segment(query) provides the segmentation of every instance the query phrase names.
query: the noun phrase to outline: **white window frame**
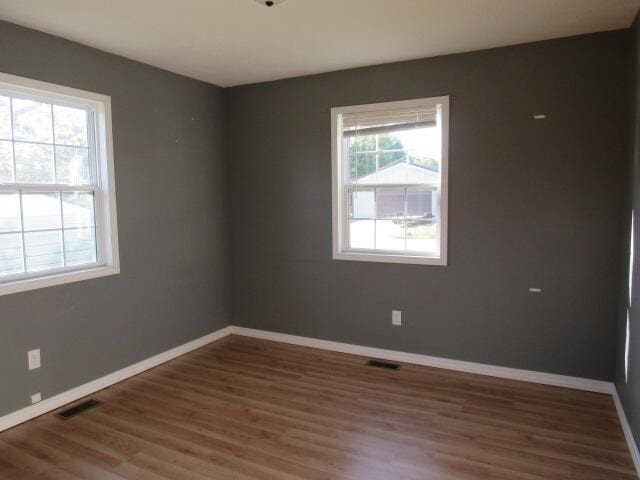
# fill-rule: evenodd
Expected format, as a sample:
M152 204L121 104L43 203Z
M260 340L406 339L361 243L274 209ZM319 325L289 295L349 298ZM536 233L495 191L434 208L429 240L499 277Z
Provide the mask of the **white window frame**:
M379 262L447 266L448 199L448 181L449 163L448 159L449 143L449 96L443 96L410 100L331 108L332 176L332 211L333 259L340 260ZM441 131L442 135L441 180L439 191L439 200L440 208L437 220L439 227L439 256L419 255L393 251L350 249L348 235L348 197L345 179L345 161L342 157L342 133L341 116L345 114L437 106L441 104Z
M89 265L69 266L29 273L0 277L0 295L3 295L64 284L116 274L120 273L117 227L116 200L112 133L111 100L109 96L7 74L0 72L0 95L4 94L55 104L88 109L93 113L93 125L88 126L89 141L95 145L95 177L98 186L86 189L95 192L95 214L97 261ZM60 185L2 184L0 190L45 191L61 190ZM82 191L83 186L69 188L75 191Z

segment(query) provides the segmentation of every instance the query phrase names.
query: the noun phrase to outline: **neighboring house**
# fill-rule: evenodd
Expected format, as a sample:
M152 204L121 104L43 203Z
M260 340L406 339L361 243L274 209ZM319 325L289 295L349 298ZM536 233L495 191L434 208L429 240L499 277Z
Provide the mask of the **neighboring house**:
M365 190L358 193L353 205L354 211L354 218L373 218L374 209L377 213L376 219L404 217L404 210L405 194L404 189L385 189L382 185L389 185L406 183L408 178L417 183L437 183L441 180L439 172L431 168L402 161L398 161L382 168L375 172L363 176L356 180L357 185L368 186L378 186L374 204L374 192ZM408 190L406 198L407 202L407 218L433 218L433 192L422 189Z
M357 179L357 183L361 185L376 184L395 184L406 183L409 178L414 183L436 183L440 182L440 175L438 171L431 168L401 161L397 161L379 169L378 171L363 176Z

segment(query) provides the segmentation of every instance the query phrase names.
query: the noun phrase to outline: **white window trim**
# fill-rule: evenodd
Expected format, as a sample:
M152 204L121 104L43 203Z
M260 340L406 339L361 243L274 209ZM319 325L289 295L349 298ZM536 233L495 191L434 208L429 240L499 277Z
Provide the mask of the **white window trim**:
M331 109L332 173L332 213L333 259L340 260L446 266L448 261L447 252L448 215L449 131L449 96L442 96L402 101L388 102L372 104L337 107ZM346 243L347 236L344 216L346 199L344 195L343 166L341 150L338 146L338 140L341 135L339 117L343 114L380 110L397 110L406 108L427 107L442 104L442 144L440 202L440 253L439 257L408 254L393 252L378 251L372 252L361 252L348 249Z
M96 226L100 224L99 233L95 241L100 245L101 256L96 264L67 267L50 271L34 272L33 276L3 282L0 279L0 295L4 295L96 278L120 273L117 227L116 198L113 152L111 106L111 100L109 96L7 74L0 72L0 90L5 89L24 94L32 98L39 98L47 102L60 104L66 101L71 105L80 103L84 105L91 104L95 112L96 150L97 158L95 163L97 169L96 176L99 186L96 202ZM37 189L43 186L33 186Z

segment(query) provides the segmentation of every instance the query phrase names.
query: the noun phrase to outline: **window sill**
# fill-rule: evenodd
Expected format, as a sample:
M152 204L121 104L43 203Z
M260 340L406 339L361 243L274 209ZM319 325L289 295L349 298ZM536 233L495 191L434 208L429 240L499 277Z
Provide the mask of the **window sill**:
M447 259L444 257L434 257L383 253L364 253L352 251L343 251L341 252L334 252L333 256L333 260L361 261L388 263L413 264L439 266L447 266Z
M0 283L0 296L15 293L70 283L117 274L119 273L119 267L106 265L88 268L83 270L77 270L60 273L56 273L41 277L16 280L6 283Z

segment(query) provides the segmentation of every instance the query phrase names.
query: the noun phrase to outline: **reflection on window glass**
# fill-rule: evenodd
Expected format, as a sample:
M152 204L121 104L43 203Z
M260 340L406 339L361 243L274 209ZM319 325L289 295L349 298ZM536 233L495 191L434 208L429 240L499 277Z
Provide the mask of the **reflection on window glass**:
M13 116L13 140L34 142L53 143L52 105L30 100L15 98L12 100Z
M55 105L53 110L55 133L55 143L59 145L78 146L87 147L87 112L81 109L66 107Z
M0 233L0 276L22 273L24 272L22 242L22 235L19 233Z
M0 192L0 233L15 232L21 230L20 205L20 198L18 192Z
M12 140L11 121L10 98L5 96L0 96L0 139L8 140Z
M50 193L22 193L22 202L24 225L24 230L48 230L61 228L60 194L57 192Z
M95 203L90 162L89 119L88 110L20 98L0 97L0 182L6 190L0 192L0 283L3 277L65 267L95 263L98 257L96 236ZM74 186L82 186L84 191L74 191Z
M91 263L96 261L96 253L95 228L78 228L76 229L64 229L65 259L67 265L77 265Z
M90 185L90 170L88 154L88 149L83 147L65 147L55 146L56 158L56 163L57 183L73 185Z
M53 184L55 180L54 158L53 153L53 146L49 145L16 142L14 145L15 151L16 181L20 183L33 184Z
M60 229L55 231L33 232L25 232L24 234L26 265L27 272L30 272L60 267L64 266L62 235Z
M12 142L8 141L0 141L0 183L11 183L14 181L13 164L13 146Z
M63 195L63 222L65 228L82 227L90 227L94 225L94 197L93 192L65 192Z

